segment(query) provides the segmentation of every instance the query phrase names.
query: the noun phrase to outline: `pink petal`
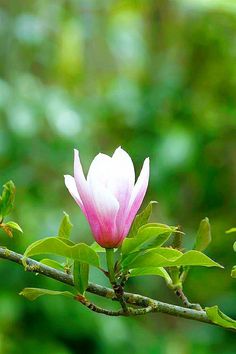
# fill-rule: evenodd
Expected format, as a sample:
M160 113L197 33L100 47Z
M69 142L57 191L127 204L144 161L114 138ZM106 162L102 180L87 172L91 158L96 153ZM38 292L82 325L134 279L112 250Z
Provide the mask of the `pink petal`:
M88 183L89 183L91 179L99 181L99 182L105 186L107 186L108 182L108 181L111 177L112 169L112 161L111 157L105 154L99 153L94 159L91 164L88 173L87 179Z
M94 234L100 233L100 224L98 221L97 213L96 208L92 199L90 195L90 190L89 192L88 184L85 178L80 160L78 150L74 149L74 176L76 184L76 186L83 204L85 212L85 216L86 216L92 230Z
M113 246L114 248L117 241L117 234L116 219L119 208L119 204L115 197L111 193L102 183L95 178L89 179L89 187L91 198L93 202L93 205L96 211L97 218L100 225L100 232L95 235L97 242L104 247L108 247Z
M74 150L74 177L77 189L82 200L85 206L87 197L88 199L88 189L87 182L85 178L82 166L80 160L79 155L79 151L75 149Z
M68 175L66 175L64 176L65 180L65 184L70 193L78 205L79 205L83 212L85 212L82 200L81 199L76 186L75 180L72 176Z
M134 187L131 198L129 204L129 212L128 216L126 220L126 224L124 233L125 237L129 230L135 216L141 205L143 200L146 193L147 188L149 180L149 169L150 171L149 162L149 158L146 158L143 165L141 172L137 181Z
M108 187L112 192L115 196L118 201L120 206L119 211L117 217L117 225L119 232L123 234L124 223L126 218L129 203L134 185L135 179L135 175L133 163L129 155L120 147L116 149L112 157L112 177L109 181Z

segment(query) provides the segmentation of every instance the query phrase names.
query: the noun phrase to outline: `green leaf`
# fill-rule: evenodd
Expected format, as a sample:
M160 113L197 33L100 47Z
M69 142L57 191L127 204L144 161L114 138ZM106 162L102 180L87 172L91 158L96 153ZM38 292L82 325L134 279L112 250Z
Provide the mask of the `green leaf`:
M74 261L74 266L73 273L74 283L76 288L79 292L82 296L86 290L88 286L89 272L89 266L87 263L77 262L79 261Z
M232 277L235 278L236 278L236 267L235 265L232 269L231 274Z
M6 226L6 224L4 223L0 223L0 229L1 229L8 235L6 236L13 237L13 233L11 228Z
M209 221L209 220L206 216L200 223L196 238L194 249L198 251L204 251L210 243L212 239L211 236L211 229Z
M144 268L140 268L132 269L130 272L130 276L132 277L137 276L154 275L160 276L164 278L168 284L171 284L172 282L171 278L166 270L162 267L142 267Z
M73 293L66 291L55 291L46 289L36 288L25 288L18 294L27 298L28 300L33 301L39 297L45 295L62 295L67 297L74 298L75 295Z
M62 212L64 213L64 216L61 222L58 233L58 237L60 238L64 238L69 239L71 234L71 230L73 226L73 225L70 220L69 216L66 212Z
M99 267L99 260L98 256L94 250L93 250L87 245L83 243L79 243L74 245L68 240L56 237L49 237L35 242L29 246L26 250L24 254L25 257L29 257L34 255L45 254L54 254L66 257L71 259L90 264L96 267Z
M16 230L22 233L23 233L23 231L19 225L15 222L11 221L8 222L4 224L6 225L6 226L11 228L12 229Z
M224 268L224 267L220 265L220 264L214 261L206 255L203 253L198 251L192 250L189 251L185 253L178 259L175 262L177 266L199 266L212 267L216 266L217 267Z
M148 222L152 212L152 204L157 203L156 201L151 201L145 209L140 213L136 216L132 224L131 228L127 237L135 237L137 233L139 228Z
M149 253L149 255L158 254L162 257L162 255L166 259L174 260L184 254L178 250L166 247L157 247L150 250L143 251L139 251L128 254L126 257L122 258L122 262L121 263L124 268L127 268L131 269L131 266L136 259L138 259L138 260L144 256L145 258ZM148 267L151 266L155 266L155 264L149 264Z
M106 252L106 249L100 246L97 242L92 242L94 243L90 246L92 250L93 249L95 252L99 253L103 253Z
M15 195L15 186L13 182L12 181L8 181L3 187L3 191L1 196L0 199L0 218L3 218L8 215L11 211L14 205Z
M176 249L169 247L157 247L159 248L153 249L153 252L155 252L164 257L170 260L175 260L181 257L183 254L182 252Z
M198 251L192 250L187 252L183 254L180 251L174 250L171 251L176 251L180 253L180 255L173 258L174 254L169 251L169 255L165 249L164 254L162 249L160 253L160 248L156 248L138 256L133 260L131 262L127 262L126 259L122 262L123 269L130 269L142 267L161 267L184 266L198 266L213 267L211 266L223 267L214 261L204 254Z
M236 241L233 245L233 248L236 253Z
M54 260L46 258L41 260L40 259L40 263L41 263L48 266L59 270L64 271L64 266L58 262Z
M227 234L231 233L236 232L236 227L234 228L232 228L226 231Z
M223 327L226 328L236 329L236 321L232 319L219 310L218 306L215 306L211 307L206 307L205 310L209 319L214 323Z
M18 231L23 232L19 225L16 223L12 221L5 223L0 223L0 227L9 237L13 237L13 231L14 229Z
M172 227L164 224L154 223L149 223L139 228L138 232L136 237L131 238L127 238L123 241L122 246L122 255L124 256L132 252L139 250L143 250L153 248L162 245L170 236L172 232L176 230L176 227Z

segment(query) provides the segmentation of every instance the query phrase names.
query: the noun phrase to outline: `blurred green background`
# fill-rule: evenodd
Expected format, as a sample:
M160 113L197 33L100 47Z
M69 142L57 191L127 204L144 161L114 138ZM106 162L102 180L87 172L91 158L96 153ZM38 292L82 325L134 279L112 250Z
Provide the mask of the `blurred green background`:
M17 196L14 218L24 229L24 236L16 235L11 241L1 232L1 243L17 251L23 251L29 243L42 237L55 235L64 209L70 214L74 227L73 240L93 242L85 219L64 186L63 174L72 173L73 147L79 148L86 171L95 154L99 152L111 153L119 144L131 154L139 173L144 157L151 156L151 179L146 200L158 200L153 217L156 221L183 226L185 233L185 247L191 246L200 220L207 215L212 223L213 242L206 253L225 266L225 270L194 268L186 282L186 292L191 300L206 305L218 305L229 315L236 318L235 296L236 282L230 278L230 270L236 259L232 249L234 235L225 235L225 230L236 225L236 6L234 0L118 1L94 0L27 0L0 0L0 185L12 178L17 186ZM133 319L121 318L109 318L93 313L68 299L44 297L32 303L17 294L26 286L47 287L51 289L63 289L67 288L52 280L26 273L20 266L1 260L0 265L0 354L63 354L86 353L188 354L235 353L235 334L203 324L156 314ZM158 277L141 277L130 284L129 289L162 300L179 303ZM102 283L102 277L95 274L92 278Z

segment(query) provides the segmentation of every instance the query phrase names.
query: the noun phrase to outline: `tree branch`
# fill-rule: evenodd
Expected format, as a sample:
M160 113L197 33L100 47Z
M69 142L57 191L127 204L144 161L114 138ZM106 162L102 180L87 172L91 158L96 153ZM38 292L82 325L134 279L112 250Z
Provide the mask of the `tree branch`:
M151 312L158 312L193 320L215 325L207 316L206 312L200 309L200 311L165 303L137 294L124 292L123 295L126 303L142 308L132 308L130 315L140 315ZM41 274L58 281L71 286L74 286L73 279L71 275L47 266L30 258L25 258L22 255L3 247L0 247L0 258L14 262L24 266L26 271ZM102 297L117 301L115 293L112 289L99 285L90 282L87 291ZM127 315L122 311L114 313L111 311L107 310L107 315ZM98 312L102 312L98 307ZM23 258L25 260L23 265Z

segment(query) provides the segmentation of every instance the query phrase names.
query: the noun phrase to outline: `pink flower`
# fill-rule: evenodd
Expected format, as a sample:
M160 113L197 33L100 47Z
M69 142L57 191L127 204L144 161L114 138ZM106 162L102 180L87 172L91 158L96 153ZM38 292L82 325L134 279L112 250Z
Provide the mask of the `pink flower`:
M149 178L149 158L145 159L140 175L135 184L135 173L133 163L129 155L120 147L115 150L113 157L100 153L95 157L91 164L88 172L87 179L85 178L80 160L78 151L74 149L74 177L67 175L65 177L65 184L73 198L80 207L89 222L94 237L98 244L105 248L114 248L119 246L127 235L136 214L141 205L147 189Z

